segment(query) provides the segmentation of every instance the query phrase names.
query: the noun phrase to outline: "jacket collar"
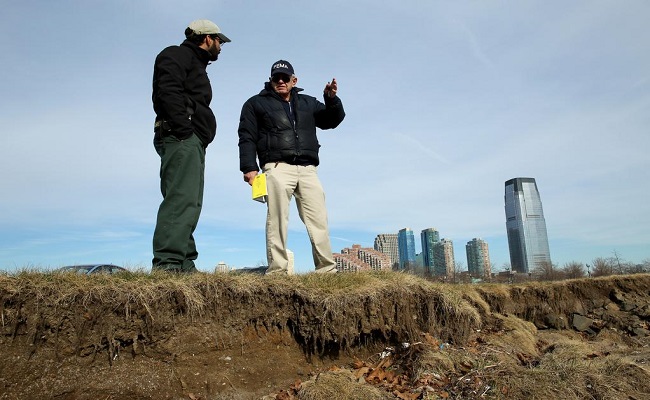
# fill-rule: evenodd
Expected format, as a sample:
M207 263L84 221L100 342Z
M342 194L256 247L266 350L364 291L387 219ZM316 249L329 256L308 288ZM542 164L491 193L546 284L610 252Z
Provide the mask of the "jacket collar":
M208 51L200 47L194 43L188 40L184 40L181 46L185 46L192 50L196 55L203 65L207 66L209 64L210 58L209 60L210 55Z
M282 100L282 99L274 90L270 82L265 82L264 87L265 88L260 91L259 95L264 96L269 96L274 97L280 100ZM298 87L293 87L291 90L291 99L293 100L295 96L296 95L300 92L304 90L303 89Z

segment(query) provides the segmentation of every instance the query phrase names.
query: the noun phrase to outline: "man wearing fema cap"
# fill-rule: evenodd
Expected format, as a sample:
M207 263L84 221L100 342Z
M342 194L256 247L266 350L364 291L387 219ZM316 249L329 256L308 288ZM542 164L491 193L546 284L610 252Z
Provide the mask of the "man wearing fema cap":
M261 168L266 175L268 193L266 235L268 274L278 273L287 274L289 260L286 247L290 200L295 197L300 216L306 227L310 239L316 272L336 272L336 264L333 258L329 235L324 191L317 174L320 145L317 136L316 127L323 130L336 128L346 116L341 101L337 95L337 83L335 79L325 85L323 102L301 93L302 89L296 87L297 81L293 66L287 60L279 60L271 65L271 76L261 92L247 100L242 108L238 132L239 138L240 169L246 182L251 184Z
M194 262L198 256L193 234L199 219L203 199L205 151L216 135L216 119L209 106L212 98L212 89L206 70L207 65L217 60L223 44L230 41L212 21L202 19L191 22L185 31L186 38L181 45L167 47L156 56L153 78L153 107L156 114L154 129L154 146L161 159L160 176L163 199L158 210L156 226L153 237L153 252L152 269L183 273L197 272Z

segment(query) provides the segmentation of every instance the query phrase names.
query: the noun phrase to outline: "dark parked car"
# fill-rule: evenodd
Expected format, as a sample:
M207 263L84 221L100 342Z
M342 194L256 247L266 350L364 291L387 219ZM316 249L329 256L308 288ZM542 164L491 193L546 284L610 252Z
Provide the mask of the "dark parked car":
M63 272L75 272L79 274L96 274L100 273L111 274L128 271L125 268L114 265L108 264L91 264L87 265L82 265L66 266L57 270Z

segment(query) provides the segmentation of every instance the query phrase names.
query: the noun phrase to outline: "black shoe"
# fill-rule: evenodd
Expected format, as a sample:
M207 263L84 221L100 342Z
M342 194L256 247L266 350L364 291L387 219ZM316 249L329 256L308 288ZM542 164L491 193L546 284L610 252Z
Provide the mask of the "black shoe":
M180 266L172 264L168 264L164 265L157 265L152 267L152 272L155 271L165 272L169 273L173 273L177 274L183 272Z

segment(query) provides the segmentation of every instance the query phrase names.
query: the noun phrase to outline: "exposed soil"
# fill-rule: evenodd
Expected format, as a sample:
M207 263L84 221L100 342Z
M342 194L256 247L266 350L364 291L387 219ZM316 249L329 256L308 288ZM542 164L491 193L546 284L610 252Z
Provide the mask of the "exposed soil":
M149 276L84 277L35 273L0 277L0 399L261 399L358 399L517 398L523 389L505 375L509 364L530 370L547 362L552 353L559 357L562 343L582 343L584 350L579 359L625 358L630 370L626 372L638 385L621 381L606 388L615 398L650 398L648 322L650 318L650 274L527 285L453 285L435 284L403 274L340 274L324 277L308 275L281 279L267 277L200 274L189 277ZM601 378L589 378L584 393L600 391Z

